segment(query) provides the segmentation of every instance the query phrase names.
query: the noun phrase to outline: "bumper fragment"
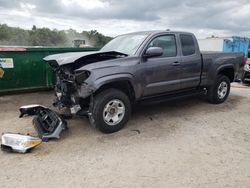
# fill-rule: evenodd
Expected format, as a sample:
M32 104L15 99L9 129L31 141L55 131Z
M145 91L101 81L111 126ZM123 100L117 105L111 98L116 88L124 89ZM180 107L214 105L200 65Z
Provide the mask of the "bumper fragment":
M27 105L29 106L24 106L20 107L20 113L21 111L20 117L22 117L25 115L36 115L33 119L33 124L38 134L39 138L46 142L50 139L56 138L60 138L60 135L62 131L67 129L67 122L56 112L50 109L40 105Z

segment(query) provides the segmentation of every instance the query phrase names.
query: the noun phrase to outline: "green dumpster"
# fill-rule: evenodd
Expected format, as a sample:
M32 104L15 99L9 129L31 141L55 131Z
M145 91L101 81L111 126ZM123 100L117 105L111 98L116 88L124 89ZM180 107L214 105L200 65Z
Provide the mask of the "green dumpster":
M53 87L54 79L54 75L49 65L48 65L42 60L46 55L61 53L70 52L95 51L98 49L94 48L0 48L0 94L11 92L30 90L42 89L51 88Z

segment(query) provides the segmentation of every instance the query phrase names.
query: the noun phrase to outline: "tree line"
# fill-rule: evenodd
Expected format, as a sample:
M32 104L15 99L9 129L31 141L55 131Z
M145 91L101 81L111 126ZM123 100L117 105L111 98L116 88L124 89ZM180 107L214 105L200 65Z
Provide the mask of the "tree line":
M6 24L0 24L0 46L36 46L59 47L73 47L73 40L86 40L86 45L95 47L99 48L103 46L113 38L104 35L95 30L78 32L72 29L66 30L60 30L54 29L52 30L48 28L38 28L34 25L31 30L24 29L17 27L11 27Z

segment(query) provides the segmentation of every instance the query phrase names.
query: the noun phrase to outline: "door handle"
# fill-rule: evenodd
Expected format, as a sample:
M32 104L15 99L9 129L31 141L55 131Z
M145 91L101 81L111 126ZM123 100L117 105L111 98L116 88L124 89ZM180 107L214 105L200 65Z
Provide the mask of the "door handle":
M176 66L180 65L180 62L177 61L171 64L174 66Z

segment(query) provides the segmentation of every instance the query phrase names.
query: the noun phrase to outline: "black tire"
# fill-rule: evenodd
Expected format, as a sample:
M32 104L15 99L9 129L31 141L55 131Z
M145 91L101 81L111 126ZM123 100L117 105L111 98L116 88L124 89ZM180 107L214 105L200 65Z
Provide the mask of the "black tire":
M227 98L230 92L230 80L227 76L223 75L218 75L216 78L215 82L209 89L208 87L207 98L208 102L212 103L213 104L219 104L224 102ZM219 96L218 92L219 88L222 83L224 84L225 82L227 85L227 90L224 97L220 96Z
M96 128L98 128L101 132L106 133L111 133L116 132L123 128L128 121L131 113L131 104L129 99L127 95L121 91L116 89L108 89L101 92L94 97L92 112L92 117L90 117L90 121L94 124ZM121 119L118 123L114 125L109 125L106 121L105 123L104 111L105 107L109 104L110 101L115 101L113 100L118 100L123 103L123 107L125 107L125 111ZM111 123L113 122L108 122Z
M250 81L248 81L242 80L242 83L246 85L250 85Z

